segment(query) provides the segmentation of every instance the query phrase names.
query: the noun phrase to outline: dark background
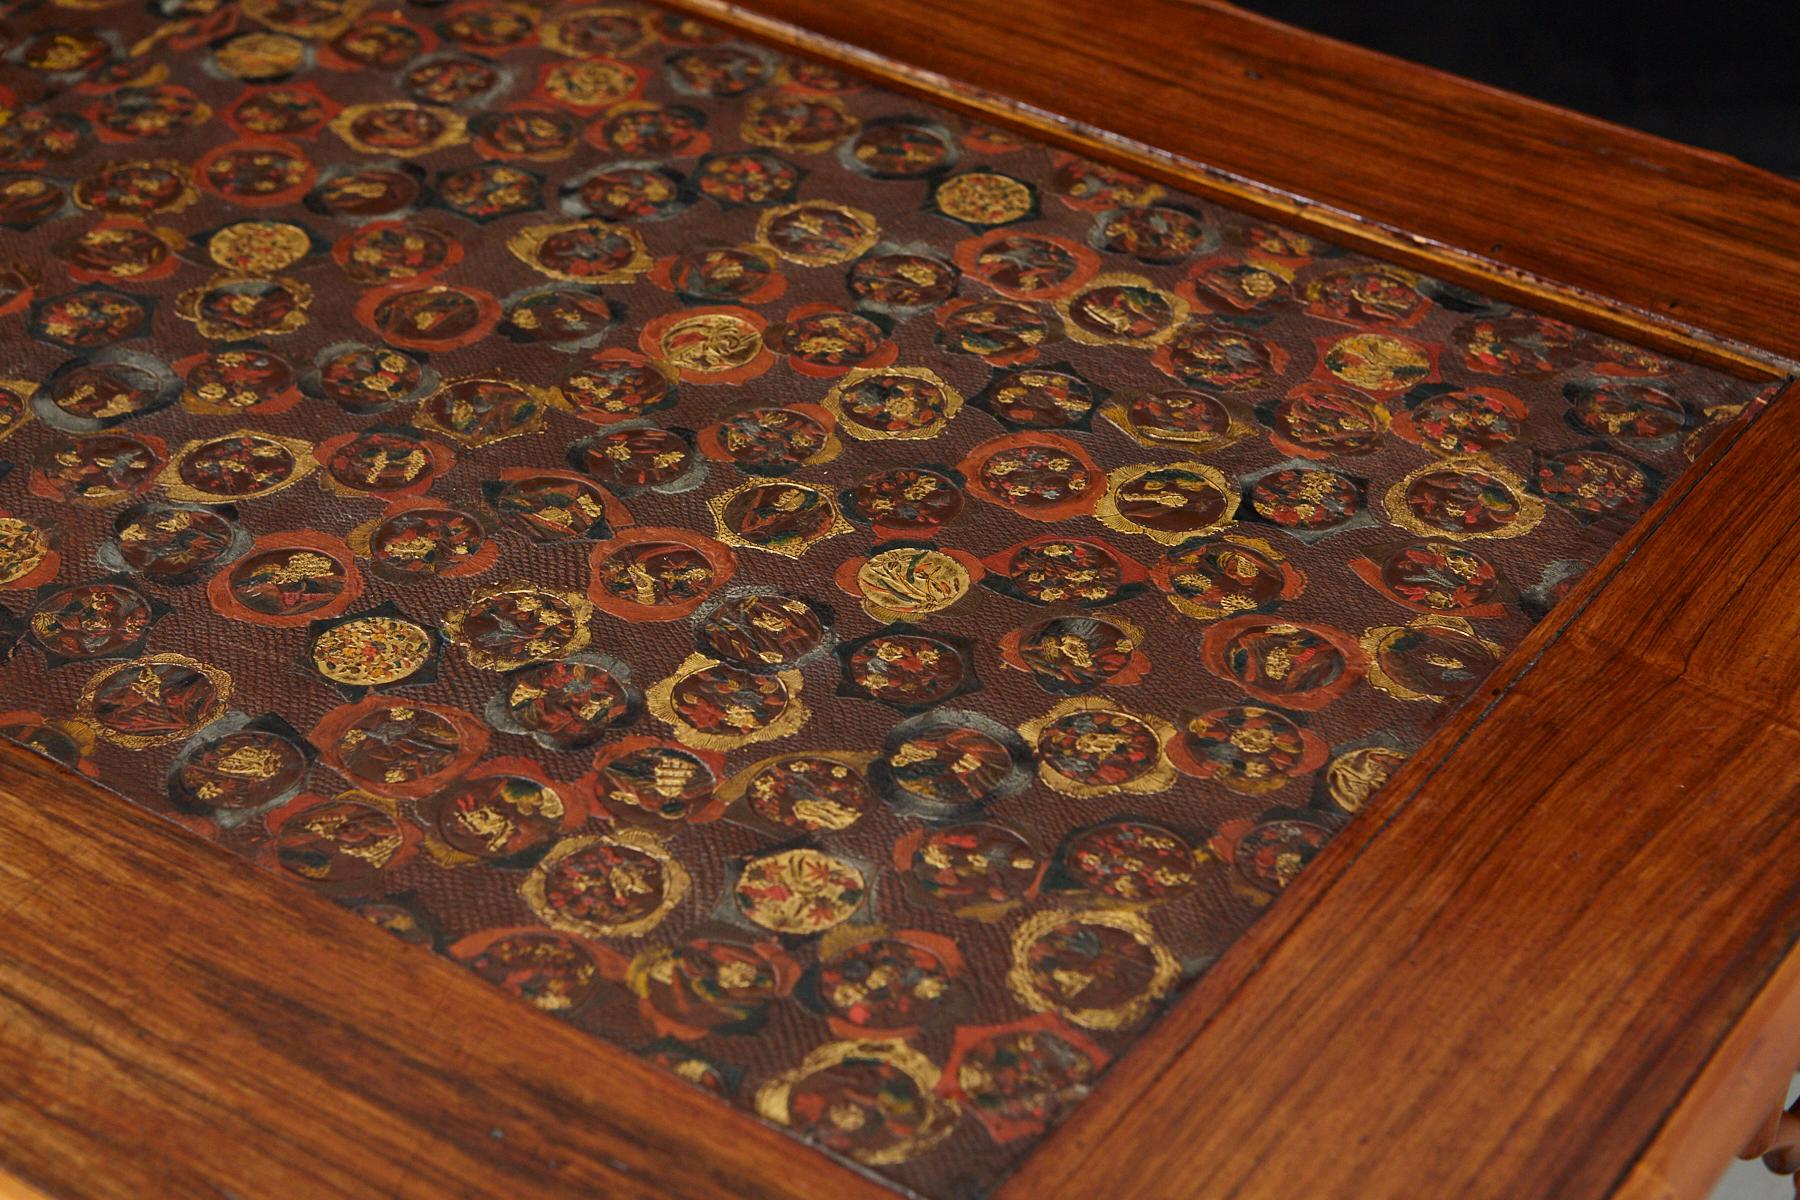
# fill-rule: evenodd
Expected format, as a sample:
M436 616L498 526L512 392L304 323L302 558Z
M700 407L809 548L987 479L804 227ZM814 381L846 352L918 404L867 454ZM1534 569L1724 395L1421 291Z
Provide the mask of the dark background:
M1768 169L1800 177L1800 0L1717 0L1713 3L1659 3L1654 0L1373 0L1236 0L1243 7L1281 21L1673 139L1728 153Z

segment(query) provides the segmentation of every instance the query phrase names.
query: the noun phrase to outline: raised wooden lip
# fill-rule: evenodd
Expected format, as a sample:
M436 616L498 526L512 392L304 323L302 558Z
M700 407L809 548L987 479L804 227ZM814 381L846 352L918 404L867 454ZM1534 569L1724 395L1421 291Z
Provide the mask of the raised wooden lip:
M1452 281L1474 285L1495 295L1748 378L1781 378L1800 371L1800 360L1750 342L1715 333L1589 289L1577 287L1440 238L1407 229L1203 161L1112 132L1077 118L1027 103L760 12L754 4L726 0L652 0L801 55L848 68L895 89L997 124L1018 128L1049 144L1090 153L1093 157L1196 192L1228 206L1278 218L1298 228L1407 265L1430 269ZM1222 10L1321 44L1349 48L1211 0L1181 0L1192 8ZM1652 137L1591 118L1583 119L1603 130L1636 138ZM1526 105L1535 102L1451 76L1443 76ZM1390 60L1400 71L1439 75L1431 69ZM1374 60L1386 57L1359 50Z
M837 62L886 83L1061 145L1072 146L1235 205L1255 209L1395 259L1429 266L1442 274L1677 354L1755 378L1778 378L1797 367L1787 358L1507 266L1476 253L1419 237L1091 127L985 93L961 90L951 81L717 0L657 0L800 52ZM1261 964L1263 951L1297 927L1324 898L1341 872L1386 831L1475 728L1503 709L1510 690L1540 662L1551 646L1575 630L1594 599L1742 440L1761 411L1747 413L1674 486L1565 603L1559 619L1540 626L1388 786L1374 804L1252 931L1139 1042L1070 1123L1051 1137L998 1193L1004 1197L1075 1195L1061 1171L1069 1159L1046 1151L1074 1144L1083 1128L1100 1126L1122 1108L1134 1075L1163 1073L1170 1061L1156 1058L1162 1042L1202 1036L1175 1025L1178 1014L1199 1012L1202 1032L1219 1004ZM744 1114L686 1089L657 1087L652 1074L626 1050L580 1037L595 1062L651 1090L652 1097L723 1131L722 1138L708 1138L700 1154L734 1169L746 1195L881 1196L889 1187L835 1166L797 1168L782 1156L802 1151ZM690 1172L664 1190L645 1190L640 1153L629 1121L593 1139L601 1145L616 1137L622 1153L583 1183L608 1195L706 1195L693 1189L707 1172ZM294 895L282 905L318 916L336 935L395 953L387 938L318 897L276 883ZM1645 1143L1618 1195L1675 1195L1655 1164L1658 1143ZM65 771L63 792L80 805L122 809L126 802ZM50 777L52 770L8 747L0 747L0 769L15 764L23 776ZM446 987L461 970L413 963L407 973ZM511 1016L572 1054L575 1042L543 1033L536 1014L514 1005ZM246 875L258 889L272 881L220 853L212 869ZM1757 1004L1776 1009L1789 970L1766 979ZM6 1194L8 1151L0 1145L0 1194ZM1742 1049L1726 1045L1709 1062L1709 1071ZM614 1111L612 1101L589 1095L590 1111ZM1694 1119L1685 1107L1671 1114L1668 1124L1677 1127ZM1706 1071L1695 1074L1696 1088L1718 1082ZM648 1154L674 1160L671 1150L658 1144ZM19 798L0 783L0 801ZM146 819L142 810L130 809L133 821Z

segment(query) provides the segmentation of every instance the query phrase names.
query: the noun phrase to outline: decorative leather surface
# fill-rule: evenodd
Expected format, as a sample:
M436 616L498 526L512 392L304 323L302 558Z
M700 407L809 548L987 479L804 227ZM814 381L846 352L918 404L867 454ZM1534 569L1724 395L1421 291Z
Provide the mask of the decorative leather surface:
M384 8L343 0L64 2L11 11L0 73L0 315L6 343L0 412L0 731L510 990L912 1190L961 1197L988 1189L1278 894L1752 393L1751 387L1244 216L647 8L486 3Z

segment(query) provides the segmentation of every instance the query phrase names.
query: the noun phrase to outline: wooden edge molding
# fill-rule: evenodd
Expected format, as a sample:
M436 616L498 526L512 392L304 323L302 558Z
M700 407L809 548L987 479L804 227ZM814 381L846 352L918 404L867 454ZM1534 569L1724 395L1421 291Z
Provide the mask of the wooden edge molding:
M481 1197L605 1197L609 1200L817 1200L891 1200L896 1193L627 1052L539 1013L449 960L399 941L367 921L19 748L0 745L0 1058L0 1199L142 1200L146 1197Z
M1682 648L1692 679L1609 643L1599 633L1657 597L1670 579L1704 575L1723 627L1733 606L1765 617L1770 674L1800 687L1800 612L1762 600L1800 582L1800 531L1766 499L1800 490L1800 387L1792 387L1714 446L1389 784L1279 901L1107 1075L1090 1098L997 1194L1003 1200L1130 1194L1185 1162L1228 1153L1239 1172L1196 1179L1191 1195L1413 1197L1646 1196L1644 1178L1671 1182L1670 1200L1700 1200L1765 1112L1772 1071L1787 1077L1800 1023L1789 1023L1800 953L1800 726L1706 683L1707 658L1735 648L1703 631ZM1671 892L1670 912L1625 910L1605 892L1623 877L1597 878L1575 906L1565 886L1617 866L1584 860L1637 853L1624 830L1606 828L1612 803L1624 814L1664 811L1669 829L1644 821L1631 837L1672 841L1654 869L1680 877L1693 868L1683 834L1755 841L1740 863L1708 863L1739 895L1677 931L1657 932L1688 899ZM1475 872L1504 872L1509 888L1454 929L1441 926L1434 905L1473 889ZM1556 948L1563 920L1595 940L1561 977L1532 971L1531 937ZM1611 1003L1666 970L1684 993L1640 996L1608 1018L1597 997ZM1532 860L1522 832L1528 824L1570 850L1564 861ZM1457 1029L1459 1004L1515 1015L1517 1023ZM1753 778L1731 737L1772 737ZM1599 756L1630 796L1612 797L1591 772L1567 780ZM1486 955L1526 977L1511 986L1470 966ZM1748 1086L1750 1099L1709 1108L1709 1090ZM1737 1065L1765 1047L1777 1060L1742 1078ZM1738 772L1702 797L1695 781L1715 769ZM1659 716L1674 726L1616 735ZM1616 929L1580 929L1586 919L1622 922ZM1360 975L1331 978L1349 957ZM1228 1104L1195 1104L1195 1096L1229 1096ZM1259 1108L1248 1084L1270 1093Z
M1800 1062L1800 953L1788 957L1708 1062L1613 1195L1619 1200L1696 1200L1709 1194L1732 1156L1755 1157L1744 1153L1744 1131L1757 1130L1784 1107L1790 1081Z
M1129 86L1145 47L1106 25L1112 6L1020 4L981 10L948 0L897 6L861 0L656 0L661 4L709 20L795 53L852 69L895 89L1189 190L1232 207L1275 217L1310 232L1565 318L1749 378L1779 378L1800 369L1800 336L1767 319L1708 328L1623 298L1601 285L1571 282L1513 260L1498 243L1487 254L1434 230L1428 211L1403 226L1380 215L1377 202L1354 207L1326 197L1344 148L1304 141L1305 131L1271 125L1263 132L1292 156L1295 183L1273 183L1221 164L1218 154L1227 132L1207 125L1208 97L1193 97L1188 121L1155 129L1156 143L1120 131L1122 113L1078 88L1030 88L1032 62L1019 58L1035 47L996 37L992 76L1009 84L997 89L931 68L933 59L965 59L976 51L970 36L933 19L947 5L960 17L1024 23L1055 11L1064 21L1088 20L1096 72ZM1207 46L1221 36L1218 21L1245 22L1290 41L1297 67L1324 48L1395 78L1427 77L1517 109L1583 125L1624 143L1643 138L1730 175L1745 175L1779 196L1800 221L1800 186L1721 156L1707 154L1256 18L1226 5L1179 0L1145 0L1131 16L1165 22L1158 45L1205 57L1206 69L1229 66L1230 48ZM1560 208L1562 221L1575 230L1651 217L1666 197L1619 195L1612 213L1584 212L1573 202ZM894 36L910 10L931 24L931 33L906 39L899 49ZM1521 147L1511 163L1521 173L1548 166ZM1800 246L1790 245L1787 259L1768 264L1800 275ZM1639 186L1660 182L1659 164L1641 162ZM1712 317L1715 305L1665 303L1664 308L1686 307ZM1056 96L1054 108L1021 97L1047 92ZM1722 269L1717 280L1723 295L1736 282ZM1395 187L1429 186L1431 180L1395 180ZM1346 129L1367 114L1344 111Z

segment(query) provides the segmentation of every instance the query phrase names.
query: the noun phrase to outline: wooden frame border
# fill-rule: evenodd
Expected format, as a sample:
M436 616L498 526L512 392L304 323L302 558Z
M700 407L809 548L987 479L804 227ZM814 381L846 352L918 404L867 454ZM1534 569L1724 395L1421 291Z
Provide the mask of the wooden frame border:
M1737 1107L1714 1118L1701 1109L1747 1064L1800 1057L1779 1023L1799 986L1800 866L1772 852L1800 831L1800 706L1800 619L1755 601L1800 584L1800 536L1767 497L1800 495L1800 410L1791 395L1721 440L1431 743L1265 919L1166 1016L999 1194L1006 1197L1350 1194L1361 1196L1696 1196L1709 1171L1679 1156L1736 1147ZM611 1047L534 1015L445 961L397 949L384 933L20 752L0 749L0 910L8 924L0 968L1 1169L50 1195L375 1194L878 1197L894 1194ZM941 76L856 53L853 65L904 88L1444 274L1754 378L1788 370L1798 334L1723 302L1738 282L1725 276L1683 295L1712 331L1669 320L1629 270L1611 288L1548 283L1532 250L1482 256L1299 196L1331 189L1256 185L1234 171L1097 132L1105 114L1051 113L980 91L946 96ZM1590 863L1654 844L1654 878L1676 888L1695 866L1668 844L1670 824L1719 855L1747 824L1762 844L1707 866L1715 893L1636 917L1668 928L1667 945L1632 941L1635 892L1593 867L1520 855L1561 831L1588 834ZM1217 4L1152 0L1153 18L1259 31L1302 65L1325 63L1480 93L1493 107L1547 121L1567 116L1259 22ZM1635 774L1617 737L1585 748L1542 716L1579 700L1583 718L1628 706L1655 715L1670 758ZM1748 169L1658 142L1658 154L1688 163L1777 225L1800 199ZM1484 930L1435 920L1486 872L1523 889L1496 917L1505 954L1483 955ZM741 6L677 0L670 3L816 55L850 52ZM761 0L756 8L881 33L893 10L866 0ZM1534 1019L1528 1028L1470 1028L1451 1005L1489 1003L1496 993ZM1598 768L1640 785L1637 820L1608 828ZM1727 805L1692 802L1709 766L1761 770ZM1620 945L1566 980L1532 978L1532 955L1600 951ZM1369 960L1323 980L1315 966L1343 960L1349 930L1377 910L1393 927L1351 944ZM1644 139L1591 122L1582 126L1627 158ZM1516 1061L1516 1096L1469 1071ZM161 951L106 961L103 944L125 936ZM1417 958L1516 973L1408 969ZM1399 1073L1368 1053L1371 1044L1410 1055ZM1542 921L1575 897L1583 907L1547 933ZM1012 21L1058 7L1037 0L1007 8ZM1234 1097L1225 1107L1187 1104L1194 1092ZM1660 982L1655 996L1630 994L1638 977ZM1648 209L1639 249L1658 246ZM1102 38L1095 59L1123 71Z

